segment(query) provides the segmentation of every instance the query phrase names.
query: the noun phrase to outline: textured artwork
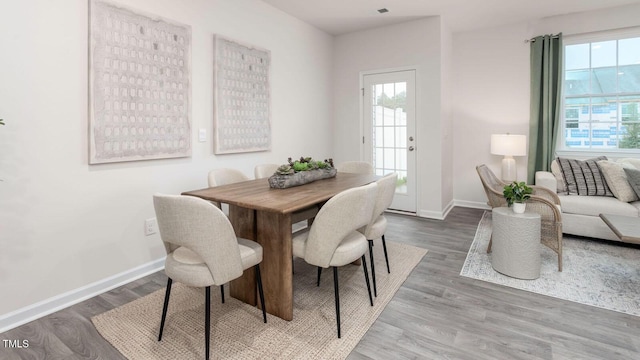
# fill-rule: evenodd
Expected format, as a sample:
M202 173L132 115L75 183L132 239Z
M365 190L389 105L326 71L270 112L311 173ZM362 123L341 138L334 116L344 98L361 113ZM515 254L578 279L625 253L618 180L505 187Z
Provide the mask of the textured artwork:
M270 61L270 51L240 44L234 41L215 35L214 42L214 153L219 154L270 150L271 145L269 71Z
M191 28L156 17L145 15L113 3L91 0L90 5L89 107L90 115L90 164L153 159L191 156L191 93L190 86Z

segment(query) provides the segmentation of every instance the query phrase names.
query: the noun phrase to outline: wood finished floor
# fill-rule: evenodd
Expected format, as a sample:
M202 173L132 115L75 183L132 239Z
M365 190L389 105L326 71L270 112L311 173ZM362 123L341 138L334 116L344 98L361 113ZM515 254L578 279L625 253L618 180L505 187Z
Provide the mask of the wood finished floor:
M445 221L431 220L388 214L389 224L386 240L406 243L425 248L429 251L351 354L348 359L632 359L640 359L640 318L531 293L459 276L463 264L483 211L465 208L454 208ZM25 349L7 349L0 342L0 359L124 359L121 355L97 333L89 320L93 316L143 296L164 287L167 278L160 272L141 279L30 323L1 334L0 340L28 340L30 346Z

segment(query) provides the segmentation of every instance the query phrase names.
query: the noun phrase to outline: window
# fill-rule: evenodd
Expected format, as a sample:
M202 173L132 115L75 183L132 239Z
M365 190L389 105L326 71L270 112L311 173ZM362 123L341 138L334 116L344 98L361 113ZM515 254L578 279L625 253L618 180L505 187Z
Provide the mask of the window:
M640 28L633 33L611 33L590 38L580 37L569 38L565 40L564 52L563 111L564 116L562 129L564 141L560 148L574 150L591 150L636 151L640 150Z

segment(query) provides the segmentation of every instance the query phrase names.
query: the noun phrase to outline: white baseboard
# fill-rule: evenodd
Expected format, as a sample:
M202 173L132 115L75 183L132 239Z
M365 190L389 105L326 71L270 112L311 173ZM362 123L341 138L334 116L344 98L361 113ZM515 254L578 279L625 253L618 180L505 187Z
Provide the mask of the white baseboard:
M478 202L459 200L454 200L454 206L457 206L471 208L475 208L480 209L489 210L492 208L485 202Z
M450 201L445 207L442 211L420 210L417 212L417 216L427 218L439 220L444 220L448 214L454 206L454 201Z
M427 218L439 220L444 220L449 213L453 208L457 206L462 207L482 209L487 210L492 210L486 203L460 200L453 200L447 204L447 205L442 211L420 210L417 212L417 216Z
M143 277L163 269L165 258L162 258L84 286L53 297L0 316L0 333L4 332L24 324L73 305Z

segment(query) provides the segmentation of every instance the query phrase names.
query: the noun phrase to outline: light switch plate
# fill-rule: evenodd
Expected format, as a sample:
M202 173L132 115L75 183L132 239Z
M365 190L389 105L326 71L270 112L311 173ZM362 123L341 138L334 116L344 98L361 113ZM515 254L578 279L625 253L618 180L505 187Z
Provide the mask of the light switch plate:
M199 142L205 142L206 140L206 129L202 128L200 129L199 130Z

